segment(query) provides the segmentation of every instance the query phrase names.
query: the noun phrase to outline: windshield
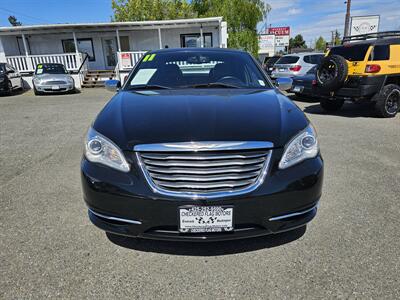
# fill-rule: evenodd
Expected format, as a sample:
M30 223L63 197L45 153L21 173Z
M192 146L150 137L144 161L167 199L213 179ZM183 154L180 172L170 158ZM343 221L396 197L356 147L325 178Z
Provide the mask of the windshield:
M39 75L42 74L67 74L67 72L65 68L62 64L39 64L36 69L35 74Z
M284 56L280 58L276 63L277 64L294 64L298 62L299 58L298 56Z
M271 88L271 86L249 54L241 52L196 50L198 51L172 51L146 54L126 83L125 89L156 88L171 88L175 89L184 88Z
M364 61L367 52L370 45L366 44L359 45L355 45L345 44L347 45L332 48L330 51L329 55L338 55L344 57L346 60L351 61Z
M267 66L272 66L278 61L280 57L278 56L274 57L272 57L269 59L268 60L266 63Z

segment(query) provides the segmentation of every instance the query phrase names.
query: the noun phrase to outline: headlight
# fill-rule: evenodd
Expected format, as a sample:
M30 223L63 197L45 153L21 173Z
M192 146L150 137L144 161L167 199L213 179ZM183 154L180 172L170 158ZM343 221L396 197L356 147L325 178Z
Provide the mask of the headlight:
M85 145L85 156L89 161L102 164L123 172L130 172L130 166L126 160L122 152L117 145L116 145L110 140L96 131L92 128L90 128L87 134Z
M67 77L67 81L70 83L73 83L74 81L72 77Z
M42 82L42 80L37 78L36 78L34 79L33 80L34 84L40 85Z
M306 159L313 158L317 156L319 151L319 147L315 130L311 124L293 138L291 140L285 147L284 153L281 160L279 164L279 169L284 169L294 165Z

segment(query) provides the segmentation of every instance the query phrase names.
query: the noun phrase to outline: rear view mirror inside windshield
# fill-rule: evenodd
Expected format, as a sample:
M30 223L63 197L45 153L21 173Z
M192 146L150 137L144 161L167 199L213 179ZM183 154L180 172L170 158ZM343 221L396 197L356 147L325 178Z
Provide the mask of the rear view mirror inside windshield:
M193 64L199 64L210 63L210 58L205 56L192 56L194 57L189 57L187 60L188 63Z

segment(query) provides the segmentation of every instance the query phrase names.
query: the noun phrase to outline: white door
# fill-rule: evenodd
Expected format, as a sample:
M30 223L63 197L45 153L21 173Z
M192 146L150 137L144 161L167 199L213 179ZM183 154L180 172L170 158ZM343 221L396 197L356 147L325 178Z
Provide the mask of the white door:
M104 55L105 65L107 69L114 69L117 63L117 44L115 36L114 38L103 38L102 43L103 41L103 51Z

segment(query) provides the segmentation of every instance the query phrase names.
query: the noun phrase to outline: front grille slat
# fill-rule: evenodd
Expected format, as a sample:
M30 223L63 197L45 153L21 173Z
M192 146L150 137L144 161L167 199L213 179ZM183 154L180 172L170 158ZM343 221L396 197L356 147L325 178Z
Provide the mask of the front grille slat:
M207 150L199 151L198 149L185 151L179 148L175 151L170 150L166 151L148 151L148 145L144 145L146 150L136 151L136 156L141 167L149 184L154 190L167 195L182 197L199 198L199 197L210 198L238 194L252 191L263 182L267 172L272 150L255 148L228 150L223 149L212 151Z
M167 174L210 174L233 173L239 173L248 172L256 170L260 170L264 164L257 164L249 166L229 167L223 167L201 168L178 168L172 167L170 168L166 167L152 166L146 165L148 171L153 172Z
M254 182L254 180L229 181L225 181L213 183L201 183L175 182L174 182L154 180L155 183L161 186L178 189L176 188L197 189L201 189L206 190L220 188L228 188L241 187L250 184Z
M140 155L144 158L159 160L213 160L234 159L245 159L252 158L265 157L265 153L242 155L236 154L238 155L172 155L152 154L144 153Z
M227 166L238 166L256 164L260 163L265 161L265 157L259 157L261 158L249 159L243 159L239 160L239 159L226 160L196 161L174 160L166 161L156 160L144 159L144 163L147 165L159 166L164 167L204 167Z
M67 84L67 82L63 81L59 81L53 80L51 81L45 81L44 84L45 85L62 84Z
M231 173L219 175L196 175L198 176L185 175L179 174L181 175L163 175L149 172L152 177L152 178L161 180L170 181L184 181L205 182L220 181L244 179L253 178L257 177L259 174L259 172L254 172L242 174L233 174Z

